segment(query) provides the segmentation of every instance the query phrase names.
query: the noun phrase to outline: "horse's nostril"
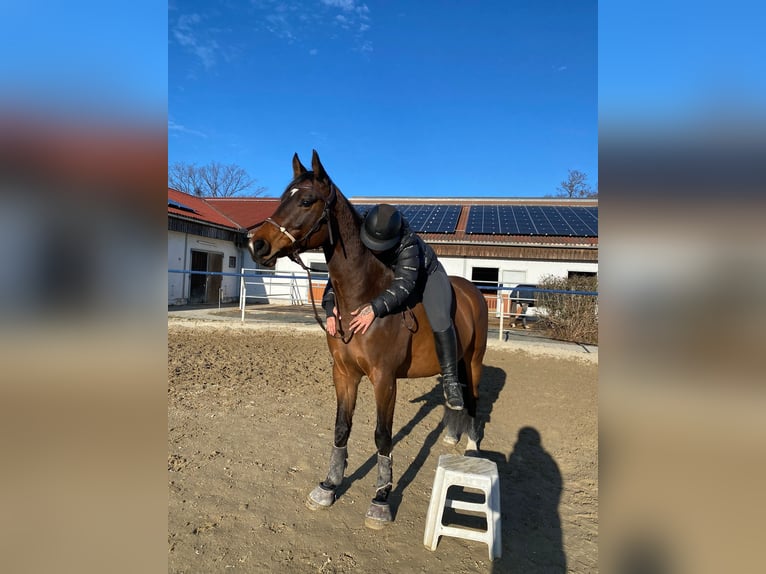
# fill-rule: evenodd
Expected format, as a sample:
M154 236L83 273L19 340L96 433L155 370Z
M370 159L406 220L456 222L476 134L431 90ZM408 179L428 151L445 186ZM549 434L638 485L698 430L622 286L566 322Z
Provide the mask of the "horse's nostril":
M262 239L258 239L254 240L251 240L250 244L252 255L262 255L269 251L270 247L268 243Z

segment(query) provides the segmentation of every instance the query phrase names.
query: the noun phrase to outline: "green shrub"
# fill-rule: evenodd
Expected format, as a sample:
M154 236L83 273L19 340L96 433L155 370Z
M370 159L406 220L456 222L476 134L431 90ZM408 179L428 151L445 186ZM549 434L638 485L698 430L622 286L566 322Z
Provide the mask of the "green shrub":
M580 343L598 344L598 335L597 296L587 295L572 295L561 293L551 293L537 292L537 306L540 312L538 323L541 327L547 330L552 338ZM598 288L598 282L596 277L577 277L567 278L552 276L546 276L538 283L539 289L597 292Z

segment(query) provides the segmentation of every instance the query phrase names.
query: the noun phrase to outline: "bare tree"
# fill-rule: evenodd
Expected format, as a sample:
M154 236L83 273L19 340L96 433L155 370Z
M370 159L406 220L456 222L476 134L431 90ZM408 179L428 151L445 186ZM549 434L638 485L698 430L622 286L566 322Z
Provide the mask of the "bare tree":
M168 167L168 186L183 192L201 197L229 197L237 195L253 187L255 182L242 167L235 164L224 165L213 161L203 166L198 166L193 163L177 162ZM246 196L257 196L264 192L266 188L259 186Z
M598 196L598 191L593 189L587 182L587 175L579 170L568 170L568 176L566 180L562 181L560 185L557 189L560 192L556 195L559 197L576 198L589 198Z

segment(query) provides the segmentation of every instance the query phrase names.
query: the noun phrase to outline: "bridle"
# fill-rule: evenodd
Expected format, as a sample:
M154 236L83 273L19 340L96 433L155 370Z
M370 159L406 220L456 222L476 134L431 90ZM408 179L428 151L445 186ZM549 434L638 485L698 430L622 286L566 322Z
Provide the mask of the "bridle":
M333 206L337 198L336 187L330 180L330 192L327 198L323 200L325 205L322 214L316 221L303 238L298 239L294 236L283 226L279 224L269 217L264 220L274 226L291 241L292 248L288 257L306 269L298 256L300 248L306 244L311 236L318 231L323 222L327 221L328 227L328 231L330 244L334 245L334 240L332 232L332 226L330 223L330 210ZM312 189L314 184L312 181Z
M306 266L300 258L301 248L305 246L311 236L318 231L323 223L327 222L330 245L334 245L334 240L332 230L332 225L330 219L330 211L335 203L337 196L335 184L330 181L330 192L327 198L323 200L325 205L322 214L316 221L306 234L300 240L294 236L283 226L276 222L271 218L267 218L263 221L269 223L274 226L291 241L291 249L287 256L293 261L306 271L309 284L309 292L314 313L315 319L322 329L326 332L327 330L318 313L313 292L313 287L310 268ZM348 343L353 336L353 331L347 340L342 333L334 337L339 338L345 343ZM312 181L312 190L315 183Z

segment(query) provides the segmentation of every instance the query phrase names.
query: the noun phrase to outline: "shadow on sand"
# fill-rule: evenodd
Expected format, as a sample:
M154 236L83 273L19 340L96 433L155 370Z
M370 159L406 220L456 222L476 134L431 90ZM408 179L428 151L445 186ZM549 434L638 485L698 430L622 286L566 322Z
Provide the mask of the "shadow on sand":
M501 507L502 557L493 560L492 573L536 573L557 574L566 572L566 557L564 552L560 517L558 511L563 483L558 466L552 456L544 449L539 431L527 425L519 430L515 443L502 452L481 450L481 456L497 463L500 481ZM506 383L506 373L501 369L485 367L481 382L482 396L477 417L482 421L481 436L484 436L484 426L492 420L492 416L501 416L493 409Z
M508 453L482 450L480 456L496 462L500 476L502 531L502 557L492 562L492 572L501 573L515 572L557 574L566 572L566 557L564 552L560 517L558 510L563 484L557 463L545 449L539 432L534 427L527 426L520 429L513 445L509 445ZM441 421L426 437L416 456L397 478L395 466L394 488L389 498L394 520L408 486L422 469L444 429ZM494 406L506 382L506 373L500 369L485 365L480 386L481 392L477 416L477 422L480 440L484 437L484 429L492 419ZM441 388L438 382L429 392L413 400L422 403L420 409L393 437L394 446L435 409L444 408ZM337 495L342 496L353 482L364 477L375 469L378 458L373 454L351 474L347 476L338 488Z

